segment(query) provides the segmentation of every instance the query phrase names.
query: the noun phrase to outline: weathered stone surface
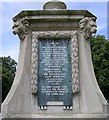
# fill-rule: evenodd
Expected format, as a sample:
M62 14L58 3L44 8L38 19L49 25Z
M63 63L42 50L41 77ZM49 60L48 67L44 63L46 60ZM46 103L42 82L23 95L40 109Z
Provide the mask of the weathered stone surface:
M97 18L88 11L84 10L47 10L43 10L29 11L23 11L15 16L13 20L19 20L23 19L27 24L22 24L13 27L14 31L17 29L16 34L20 35L19 32L23 31L24 35L23 39L19 36L21 40L20 45L19 58L17 70L13 85L8 95L2 105L2 117L27 118L64 118L101 118L105 118L107 115L107 102L99 88L96 79L93 68L92 59L91 61L90 41L87 39L92 35L93 31L88 37L85 37L86 31L85 21L88 20L94 24ZM37 77L38 69L36 69L38 65L38 38L70 38L71 42L71 56L72 54L71 60L72 62L71 66L75 69L72 69L72 87L73 101L72 99L73 105L73 109L69 111L67 110L63 110L63 106L56 106L56 101L53 101L52 106L47 106L47 110L41 110L38 105L38 89L37 85L39 78ZM18 29L20 25L24 28L20 31ZM93 21L92 17L95 17L95 20ZM90 25L90 30L92 27Z
M86 40L90 39L90 38L94 32L94 34L95 34L97 30L97 26L95 22L96 18L95 20L95 17L85 17L87 18L83 18L82 21L81 19L79 23L80 29L84 31L84 35L85 39L88 39Z
M43 7L43 9L52 9L50 10L54 9L56 10L59 9L66 9L67 8L66 4L60 1L56 0L52 0L52 1L46 3Z
M13 28L13 32L16 36L16 33L18 35L20 40L24 40L26 35L28 32L29 26L29 22L23 18L19 19L14 19L14 24L12 28Z

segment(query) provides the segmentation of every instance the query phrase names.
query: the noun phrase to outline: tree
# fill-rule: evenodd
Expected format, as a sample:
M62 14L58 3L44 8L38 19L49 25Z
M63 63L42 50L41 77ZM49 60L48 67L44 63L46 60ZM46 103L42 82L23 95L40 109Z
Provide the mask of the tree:
M9 56L7 57L1 57L0 59L2 59L2 102L4 100L8 93L10 89L14 79L16 70L16 66L17 64L15 60L14 60Z
M91 46L92 55L92 59L94 67L95 74L99 85L101 90L108 101L109 99L109 41L107 40L106 40L105 36L101 35L98 35L93 37L92 36L90 44Z

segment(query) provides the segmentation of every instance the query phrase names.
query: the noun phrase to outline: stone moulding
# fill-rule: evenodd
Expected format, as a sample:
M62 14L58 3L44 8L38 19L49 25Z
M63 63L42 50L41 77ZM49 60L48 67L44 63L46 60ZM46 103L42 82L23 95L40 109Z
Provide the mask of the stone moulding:
M38 75L37 77L38 73L38 40L37 36L32 34L33 35L32 38L32 51L31 64L31 91L32 93L36 93L37 91L37 85Z
M73 80L72 89L73 93L75 93L79 92L80 87L78 86L80 85L79 82L79 53L78 55L79 50L78 37L77 33L76 32L72 35L71 40L71 52L72 66L72 82Z
M38 79L38 38L71 38L71 57L72 61L71 59L72 63L71 61L72 67L72 92L75 93L79 92L80 85L79 82L79 59L78 54L79 50L77 49L79 49L78 45L79 47L78 42L78 35L76 31L47 31L41 32L33 31L32 34L32 49L31 64L31 93L33 94L37 94L38 89L37 85L38 81L37 83Z

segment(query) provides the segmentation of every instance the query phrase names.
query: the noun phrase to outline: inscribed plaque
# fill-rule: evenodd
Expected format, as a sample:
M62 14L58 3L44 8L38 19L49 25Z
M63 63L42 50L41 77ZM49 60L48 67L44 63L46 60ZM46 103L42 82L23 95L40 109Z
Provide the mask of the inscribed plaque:
M63 102L63 105L66 106L72 106L72 82L71 65L71 54L70 39L57 38L41 39L43 38L39 39L38 48L38 85L38 105L41 106L46 106L48 101L49 103L50 101L54 102L58 101Z

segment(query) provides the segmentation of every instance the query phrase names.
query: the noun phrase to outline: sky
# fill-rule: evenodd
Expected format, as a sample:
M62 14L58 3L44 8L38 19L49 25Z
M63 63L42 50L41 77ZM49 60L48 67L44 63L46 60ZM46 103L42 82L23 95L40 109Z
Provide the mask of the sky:
M23 0L23 3L22 0L2 0L2 2L0 2L0 21L1 21L0 26L0 32L2 35L0 37L1 37L0 46L1 44L0 51L0 56L12 56L10 57L17 61L18 61L19 48L20 42L20 41L17 35L13 35L12 30L13 23L12 18L23 10L42 10L43 6L48 0L31 0L31 3L30 0ZM97 17L97 33L95 34L105 35L107 39L107 0L71 0L60 0L66 3L67 7L67 9L72 10L87 10L89 11Z

